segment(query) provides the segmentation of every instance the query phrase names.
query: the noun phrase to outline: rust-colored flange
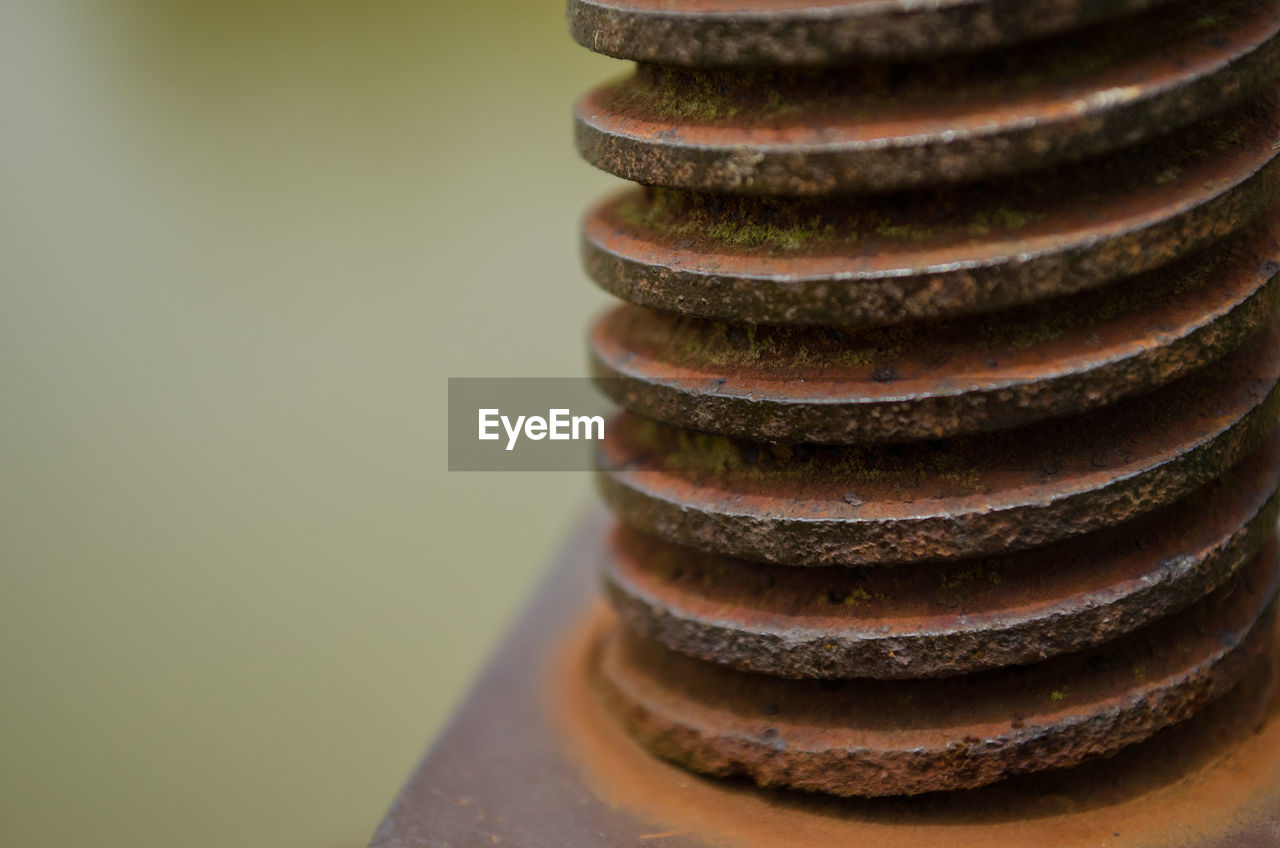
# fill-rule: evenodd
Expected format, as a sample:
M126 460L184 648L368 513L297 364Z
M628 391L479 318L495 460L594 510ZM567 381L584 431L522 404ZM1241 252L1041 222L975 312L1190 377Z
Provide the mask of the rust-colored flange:
M681 430L623 413L611 424L599 450L601 490L620 520L683 545L753 560L803 565L855 565L969 557L1045 544L1131 519L1173 501L1228 469L1254 449L1276 425L1280 398L1280 327L1275 326L1216 364L1150 394L1116 403L1090 414L1010 432L939 443L914 443L889 449L760 445Z
M1244 98L1272 79L1280 68L1280 0L1202 0L1054 42L1002 53L994 63L988 55L907 66L863 66L838 72L688 71L645 65L632 78L594 90L577 104L577 142L584 159L616 175L640 183L706 191L793 195L898 190L1002 175L1099 154L1176 129Z
M676 4L666 0L569 0L568 15L572 37L589 49L615 57L662 64L692 66L833 64L852 59L907 57L988 48L1066 31L1117 16L1155 7L1169 0L945 0L929 3L895 0L691 0Z
M1173 505L1123 525L1083 536L1061 545L977 560L887 568L800 568L753 563L694 551L621 526L612 533L603 572L615 609L629 629L679 652L738 669L799 678L912 678L955 674L1033 661L1103 643L1193 603L1224 582L1257 553L1275 525L1280 499L1275 493L1280 472L1280 435L1225 475Z
M598 319L591 335L593 369L603 388L627 409L677 426L753 440L845 444L922 440L1018 426L1048 417L1086 411L1172 380L1238 346L1271 319L1280 289L1280 216L1274 215L1221 246L1128 282L1060 300L948 323L862 331L837 328L745 328L631 306L619 306Z
M607 638L601 652L600 683L605 694L636 737L657 754L698 771L718 775L746 775L764 786L783 786L838 795L897 795L980 786L1014 774L1073 765L1087 758L1112 753L1186 717L1233 686L1267 645L1274 628L1273 601L1280 573L1274 540L1233 580L1187 610L1102 647L1032 665L1000 669L953 680L850 681L838 686L741 672L689 658L618 628Z
M877 199L838 196L810 201L704 195L672 190L633 190L611 197L588 214L583 231L584 260L589 274L609 292L640 305L735 323L840 325L887 324L990 310L1082 290L1158 267L1246 226L1273 203L1280 187L1275 141L1280 135L1280 103L1268 96L1139 150L1004 183Z

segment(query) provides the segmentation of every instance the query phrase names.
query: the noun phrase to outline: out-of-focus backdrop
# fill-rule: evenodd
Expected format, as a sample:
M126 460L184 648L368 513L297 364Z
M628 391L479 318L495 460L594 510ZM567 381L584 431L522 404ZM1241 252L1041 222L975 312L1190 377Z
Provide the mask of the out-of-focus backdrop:
M570 103L591 82L626 69L570 43L560 0L314 0L14 0L0 4L0 584L0 844L16 846L314 846L360 846L511 620L591 492L586 474L448 474L445 465L446 377L582 375L585 322L605 301L578 271L575 228L581 210L613 182L576 160L571 141Z

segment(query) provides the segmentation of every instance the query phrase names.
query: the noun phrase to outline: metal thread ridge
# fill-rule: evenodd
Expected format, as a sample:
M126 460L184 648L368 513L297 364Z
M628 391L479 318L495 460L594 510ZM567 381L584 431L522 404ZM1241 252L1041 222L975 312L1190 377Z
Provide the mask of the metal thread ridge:
M1280 214L1280 0L1059 0L821 3L757 0L569 0L570 31L585 47L639 63L631 76L590 91L577 104L577 145L588 162L637 184L590 209L581 238L589 276L624 302L597 319L590 336L592 370L625 411L609 427L599 455L601 491L619 521L601 554L604 585L617 617L594 651L593 686L618 721L651 752L698 772L841 796L905 795L973 787L1112 754L1186 719L1233 687L1272 647L1280 560L1274 529L1280 509Z

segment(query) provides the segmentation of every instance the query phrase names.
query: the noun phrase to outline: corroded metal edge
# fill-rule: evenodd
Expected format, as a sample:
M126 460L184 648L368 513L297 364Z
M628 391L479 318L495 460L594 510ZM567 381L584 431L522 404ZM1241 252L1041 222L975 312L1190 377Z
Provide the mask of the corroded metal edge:
M955 89L978 88L962 65L945 74L952 82L941 90L932 78L918 86L937 102L916 103L920 96L897 92L878 104L876 121L851 124L834 117L859 111L861 105L832 98L824 85L814 97L782 80L736 80L747 72L679 71L643 66L635 76L593 89L576 105L576 144L584 160L628 181L698 190L806 196L848 191L890 191L1005 175L1107 152L1169 132L1243 100L1274 77L1280 57L1275 1L1234 0L1239 6L1224 13L1227 23L1209 30L1197 24L1213 7L1198 3L1174 11L1181 24L1169 39L1119 52L1105 72L1081 75L1077 87L1065 85L1047 70L1061 61L1048 53L1062 48L1069 57L1112 39L1093 31L1081 35L1079 51L1056 45L1028 48L1031 64L1009 76L1045 78L1032 89L1012 78L956 115ZM766 105L713 93L738 86L744 92L775 91L786 108L772 115ZM1125 21L1113 28L1139 39L1165 25L1171 15L1162 11L1150 20Z
M1267 646L1275 626L1273 599L1280 577L1275 539L1236 578L1190 608L1099 647L1023 667L1006 667L955 679L832 682L788 679L733 670L678 654L622 628L615 628L600 647L599 687L621 722L654 754L706 774L748 777L763 786L795 788L841 796L911 795L986 785L1018 774L1062 768L1109 755L1185 719L1236 684Z
M1009 182L890 199L833 197L819 201L733 200L673 190L629 189L606 198L587 213L581 231L582 261L589 276L604 289L625 301L695 316L733 322L790 325L876 325L983 312L1083 290L1161 266L1247 226L1274 204L1280 175L1274 139L1280 116L1280 97L1273 95L1219 118L1142 149ZM939 209L968 209L981 221L1016 208L1018 215L1007 227L949 230L938 220ZM804 229L814 217L842 224L829 233ZM673 212L695 216L699 227L672 226ZM795 224L776 232L764 223L778 216ZM1166 157L1177 158L1180 178L1169 181ZM1234 141L1224 142L1224 129L1238 131Z
M692 11L649 4L614 0L569 0L567 14L572 38L588 49L618 58L683 65L807 65L842 62L857 59L918 57L949 51L975 51L1065 31L1110 18L1160 6L1169 0L956 0L926 4L887 0L877 3L826 2L816 3L741 3L741 8Z
M926 563L894 569L810 569L752 563L693 551L618 525L603 555L602 575L613 607L627 627L676 651L739 669L798 678L909 678L950 675L1012 664L1023 664L1104 642L1188 605L1222 583L1258 551L1276 523L1280 505L1276 489L1280 433L1266 447L1183 501L1129 523L1054 546L1016 554L950 563Z
M1083 412L1173 380L1239 346L1274 315L1280 293L1279 215L1274 214L1227 244L1120 286L1086 292L1065 300L1027 305L1019 310L937 324L858 333L838 328L741 328L624 304L599 316L590 333L591 368L602 389L624 408L675 426L753 440L840 444L913 441L1016 427L1051 417ZM1202 284L1186 285L1199 274Z
M1211 370L1201 371L1149 395L1124 401L1087 415L1017 431L943 444L919 443L896 450L758 445L679 430L624 413L615 418L598 450L599 488L620 521L680 544L750 560L799 565L862 565L970 557L1046 544L1128 520L1176 500L1237 463L1275 428L1280 404L1277 349L1280 337L1271 332L1257 343L1234 352Z

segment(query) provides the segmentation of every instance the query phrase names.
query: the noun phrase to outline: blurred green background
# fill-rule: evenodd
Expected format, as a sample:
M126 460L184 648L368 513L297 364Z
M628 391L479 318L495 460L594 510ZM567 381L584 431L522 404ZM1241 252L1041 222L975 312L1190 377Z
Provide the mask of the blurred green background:
M10 0L0 6L0 393L0 506L1 844L19 846L362 846L418 757L460 699L591 493L585 474L449 474L445 469L446 377L582 375L587 317L605 302L578 271L575 230L580 211L612 181L576 160L571 143L570 103L591 82L624 69L569 42L560 0L282 2Z

